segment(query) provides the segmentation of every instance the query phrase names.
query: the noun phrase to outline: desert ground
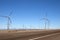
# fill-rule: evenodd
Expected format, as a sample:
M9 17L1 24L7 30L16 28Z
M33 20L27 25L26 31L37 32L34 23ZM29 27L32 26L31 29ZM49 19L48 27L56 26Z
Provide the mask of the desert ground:
M0 30L0 40L27 40L37 37L47 35L55 33L60 33L60 30Z

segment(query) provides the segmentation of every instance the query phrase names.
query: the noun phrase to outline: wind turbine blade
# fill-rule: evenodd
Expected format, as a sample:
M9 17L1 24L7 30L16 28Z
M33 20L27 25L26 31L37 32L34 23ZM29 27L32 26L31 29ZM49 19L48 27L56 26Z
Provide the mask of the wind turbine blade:
M7 18L7 16L4 16L0 15L0 17L4 17Z
M13 10L12 10L9 15L10 17L12 14Z

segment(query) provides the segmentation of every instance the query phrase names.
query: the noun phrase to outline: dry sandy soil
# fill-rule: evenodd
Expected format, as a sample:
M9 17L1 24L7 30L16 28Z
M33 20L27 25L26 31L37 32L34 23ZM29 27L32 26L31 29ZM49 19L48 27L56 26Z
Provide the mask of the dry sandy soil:
M50 33L60 32L60 30L10 30L6 31L8 30L2 30L4 31L0 31L0 40L5 40L13 38L20 37L21 38L22 37L26 37L27 36L40 34L41 35L52 34Z

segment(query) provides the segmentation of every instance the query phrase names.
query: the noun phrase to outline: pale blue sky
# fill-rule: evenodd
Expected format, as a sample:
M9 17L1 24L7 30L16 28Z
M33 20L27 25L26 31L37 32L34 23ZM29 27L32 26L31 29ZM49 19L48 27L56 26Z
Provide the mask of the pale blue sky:
M40 28L44 28L44 24L43 23L44 21L40 21L41 18L45 17L45 13L47 12L47 17L50 21L50 28L60 28L60 0L0 0L0 15L4 15L8 16L10 13L12 9L13 11L13 12L11 16L12 24L11 28L15 28L19 29L23 28L23 23L25 26L25 28L30 28L31 25L31 28L38 28L39 29ZM3 18L0 17L0 29L2 29L6 28L7 24L7 19ZM43 22L41 23L39 22ZM41 27L39 27L39 26L40 26Z

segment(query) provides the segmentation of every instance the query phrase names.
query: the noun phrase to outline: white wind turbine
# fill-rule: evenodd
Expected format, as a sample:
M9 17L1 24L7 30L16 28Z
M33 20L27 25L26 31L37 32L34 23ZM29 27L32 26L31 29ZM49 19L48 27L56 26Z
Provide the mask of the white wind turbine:
M0 17L7 18L7 30L11 29L10 28L10 26L12 22L10 17L12 14L12 12L9 12L11 13L7 16L4 16L0 15Z
M49 30L50 22L48 18L47 20L47 12L45 16L45 17L39 20L45 20L45 24L44 25L46 30L47 26L46 21L48 22L48 28Z

